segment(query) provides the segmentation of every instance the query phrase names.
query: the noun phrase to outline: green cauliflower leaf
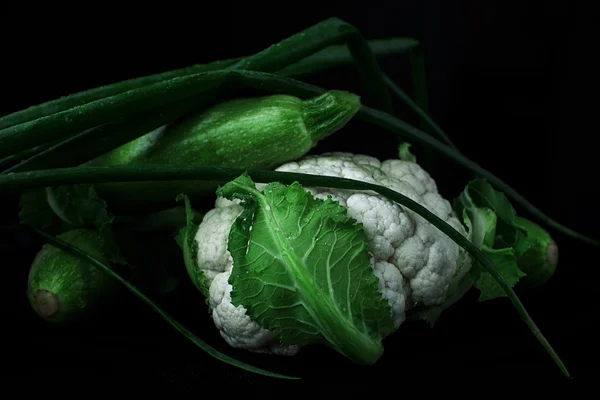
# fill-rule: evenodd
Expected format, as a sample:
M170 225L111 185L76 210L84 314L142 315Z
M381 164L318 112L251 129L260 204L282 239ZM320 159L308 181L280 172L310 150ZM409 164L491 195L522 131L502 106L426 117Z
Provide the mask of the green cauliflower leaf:
M197 244L195 240L195 236L198 230L198 226L195 221L195 214L188 197L183 194L179 194L176 199L178 201L184 201L186 214L186 225L180 229L176 237L176 241L180 248L182 249L185 267L190 278L195 286L205 297L207 304L209 300L209 294L206 277L200 268L196 265Z
M217 194L228 199L240 199L244 209L230 230L228 248L232 256L234 268L228 282L232 285L231 299L234 305L243 305L252 319L275 333L283 344L325 344L354 361L363 364L374 364L383 353L382 338L394 331L389 303L378 290L378 280L372 270L366 237L361 225L347 215L347 210L331 199L325 200L316 199L297 182L288 186L276 182L268 184L261 193L246 173L218 189Z
M44 188L27 191L21 196L20 203L19 218L21 223L47 230L52 233L57 234L79 228L93 229L98 230L103 240L103 252L111 263L127 264L121 254L114 237L112 228L115 216L107 210L107 204L96 192L93 184L76 184Z
M411 144L407 142L404 142L399 145L398 149L398 153L399 159L403 160L404 161L417 162L417 158L416 157L410 150Z
M513 287L527 274L518 267L518 258L529 249L531 245L523 233L516 224L516 212L504 194L495 190L485 179L476 179L469 183L458 198L454 202L455 211L462 216L470 238L471 242L481 250L484 254L495 266L510 286ZM476 262L468 275L475 287L480 291L479 301L484 301L506 296L506 294L492 276Z

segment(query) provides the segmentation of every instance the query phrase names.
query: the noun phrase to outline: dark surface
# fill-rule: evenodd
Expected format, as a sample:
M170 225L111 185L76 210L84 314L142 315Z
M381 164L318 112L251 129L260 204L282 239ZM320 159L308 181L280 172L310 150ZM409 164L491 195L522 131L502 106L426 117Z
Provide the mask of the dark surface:
M390 36L410 36L421 40L425 48L431 114L466 155L506 181L549 215L575 229L600 238L595 137L594 100L583 99L595 72L589 47L592 25L587 23L588 12L574 2L541 6L524 0L516 8L504 2L453 1L343 2L323 6L295 5L296 11L256 7L230 15L225 10L203 13L167 4L146 16L136 11L125 17L119 9L67 18L57 10L58 18L26 19L3 27L2 114L75 92L115 81L213 60L250 54L327 17L335 15L355 25L369 39ZM548 286L520 298L572 373L575 381L567 383L519 318L507 299L478 304L472 295L444 315L433 331L423 324L407 325L385 342L386 354L374 368L361 368L318 348L292 360L234 352L223 344L207 315L200 295L189 289L156 300L209 343L229 354L279 372L300 375L305 379L286 388L307 387L317 382L348 388L359 386L390 390L396 396L418 382L422 394L452 386L452 392L463 393L461 385L494 384L504 387L582 387L594 379L599 352L595 329L599 321L597 310L598 250L555 232L560 251L559 269ZM216 381L222 378L239 387L261 390L280 383L243 372L216 362L196 348L134 298L96 324L70 328L50 326L33 315L24 295L27 269L40 244L25 235L0 234L0 264L5 272L3 295L5 388L43 392L80 393L83 386L88 390L207 395L212 386L223 395L231 389ZM366 152L383 158L396 154L376 140L378 130L358 123L351 124L343 150ZM456 196L471 177L453 163L441 157L431 172L447 199ZM310 81L328 88L361 90L351 68L314 78ZM410 89L405 56L383 61L380 66L401 86ZM8 224L18 211L13 199L3 197L2 220ZM330 139L319 148L339 150ZM408 116L404 107L396 108Z

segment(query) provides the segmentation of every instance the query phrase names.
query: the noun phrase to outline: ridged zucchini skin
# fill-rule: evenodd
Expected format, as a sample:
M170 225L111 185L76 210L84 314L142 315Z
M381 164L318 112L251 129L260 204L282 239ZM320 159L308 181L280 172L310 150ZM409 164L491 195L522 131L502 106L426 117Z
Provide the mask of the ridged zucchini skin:
M522 285L531 288L539 287L545 284L551 279L555 272L559 261L559 250L555 241L547 231L532 221L522 217L516 217L515 224L521 229L525 231L527 239L532 245L517 261L520 269L527 274L522 280Z
M88 320L97 312L101 310L110 303L106 301L121 288L117 281L91 264L74 255L46 243L37 254L30 268L26 292L30 304L37 315L49 322L63 323ZM57 235L58 238L91 255L107 265L108 261L102 250L103 242L101 236L97 231L88 229L74 229Z
M305 100L289 95L274 95L230 100L191 115L175 123L150 133L92 161L87 165L160 165L205 166L256 169L272 169L284 163L300 158L308 153L319 141L329 136L347 124L360 108L360 97L348 92L332 90L319 96ZM114 212L121 213L144 212L173 205L178 194L183 193L191 197L213 195L221 182L205 181L153 181L149 182L120 182L97 184L96 190Z

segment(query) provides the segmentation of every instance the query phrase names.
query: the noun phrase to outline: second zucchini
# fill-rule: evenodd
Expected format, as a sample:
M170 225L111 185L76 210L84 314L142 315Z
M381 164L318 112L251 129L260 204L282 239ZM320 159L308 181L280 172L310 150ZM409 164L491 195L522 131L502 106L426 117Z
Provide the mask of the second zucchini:
M346 125L360 108L360 97L348 92L332 90L319 96L305 100L289 95L274 95L230 100L189 116L171 125L149 133L94 160L86 165L179 165L269 169L304 156L321 140L329 136ZM173 181L169 182L117 182L97 185L98 194L117 212L142 212L148 209L174 204L176 196L183 192L190 196L214 194L219 182L197 181Z

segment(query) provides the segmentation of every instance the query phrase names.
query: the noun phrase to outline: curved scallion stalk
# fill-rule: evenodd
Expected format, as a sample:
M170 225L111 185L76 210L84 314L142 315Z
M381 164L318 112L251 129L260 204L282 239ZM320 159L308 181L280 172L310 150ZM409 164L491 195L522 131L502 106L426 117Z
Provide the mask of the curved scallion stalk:
M275 72L279 75L294 78L311 76L328 71L334 68L342 67L351 64L353 59L352 54L346 45L333 45L284 68ZM411 38L389 38L387 39L377 39L368 41L369 46L375 58L379 59L408 52L420 43L416 40Z
M156 304L135 287L105 264L87 253L54 236L34 227L28 227L31 231L38 235L51 245L79 257L111 276L122 284L137 297L149 306L153 310L185 337L208 354L217 359L238 368L261 375L275 378L286 379L300 379L300 378L283 375L264 370L250 365L237 360L220 352L202 340L174 319L165 311Z
M562 233L596 246L600 246L600 241L578 232L561 224L548 216L536 207L514 189L495 175L436 139L399 119L387 114L374 109L362 106L357 114L357 118L370 122L392 132L401 135L410 141L421 144L436 150L477 175L485 179L499 190L503 192L522 207L540 220Z
M458 148L441 128L423 109L418 106L416 102L411 99L409 95L405 92L388 76L384 73L384 79L391 91L395 94L419 116L440 138L442 140L455 151L459 152Z
M570 377L568 370L536 325L508 283L481 251L451 226L424 207L407 197L386 187L350 179L296 173L209 167L118 167L89 167L58 169L20 173L0 176L0 189L29 189L54 185L84 183L141 181L148 180L211 180L225 183L238 177L247 171L252 180L259 183L280 182L284 184L290 184L296 181L305 186L315 186L357 190L374 191L404 206L420 215L463 248L492 275L505 292L522 319L566 377Z
M485 179L537 218L558 231L575 238L596 246L600 246L600 241L578 232L563 225L551 218L531 203L506 183L492 173L430 135L399 119L385 112L362 105L355 118L369 122L412 142L418 143L439 152L475 174ZM302 98L322 94L326 90L316 86L289 78L260 72L248 71L237 71L231 79L237 79L239 83L262 90L291 94Z
M329 46L342 42L347 45L361 78L366 102L380 109L391 112L392 108L391 97L383 78L382 74L375 57L366 40L354 26L337 18L329 18L281 41L249 57L245 58L225 69L232 70L239 70L271 72L276 72Z

